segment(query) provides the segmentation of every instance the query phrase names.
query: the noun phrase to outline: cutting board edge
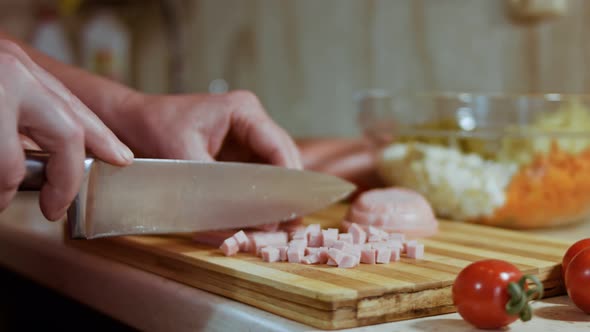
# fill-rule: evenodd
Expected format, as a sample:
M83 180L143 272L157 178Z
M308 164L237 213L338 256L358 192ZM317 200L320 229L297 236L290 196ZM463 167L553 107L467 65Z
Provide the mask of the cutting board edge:
M425 317L454 312L456 311L453 305L448 303L424 308L411 308L410 310L382 312L371 315L359 316L359 307L369 301L378 301L386 296L401 297L410 294L420 294L426 290L420 290L413 292L397 292L361 298L349 303L344 303L331 309L313 307L300 303L294 302L290 303L298 308L288 310L272 303L284 304L284 299L278 298L271 299L268 295L248 289L249 292L256 293L254 297L236 293L228 293L218 286L182 281L170 271L165 269L158 271L152 269L151 272L170 279L184 283L188 285L210 291L225 297L245 303L287 318L307 324L316 328L331 330L356 327L402 320L410 318ZM85 250L123 262L141 269L146 269L146 266L142 265L140 260L114 254L111 250L104 250L103 245L93 246L80 246L81 242L76 242L79 249ZM549 279L542 282L552 282L558 285L551 290L546 290L547 297L564 294L560 280ZM204 279L212 274L206 270L202 270ZM452 284L440 288L440 290L450 291ZM148 252L144 251L142 255L153 258ZM302 320L303 310L306 314Z

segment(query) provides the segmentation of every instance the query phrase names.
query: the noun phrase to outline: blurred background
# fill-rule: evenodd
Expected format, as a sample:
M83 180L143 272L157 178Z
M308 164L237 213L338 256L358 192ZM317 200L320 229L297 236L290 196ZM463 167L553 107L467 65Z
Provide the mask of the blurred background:
M582 0L325 0L138 0L134 1L34 0L0 0L0 27L57 57L123 81L143 91L151 93L223 91L227 89L251 89L261 98L269 113L295 137L348 137L358 135L354 94L362 89L381 88L397 94L437 91L512 92L558 92L579 93L589 91L590 32L590 2Z

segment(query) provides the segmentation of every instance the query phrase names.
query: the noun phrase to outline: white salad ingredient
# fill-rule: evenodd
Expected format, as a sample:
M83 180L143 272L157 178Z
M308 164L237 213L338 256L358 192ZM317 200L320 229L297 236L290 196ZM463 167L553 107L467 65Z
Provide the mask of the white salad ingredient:
M505 193L512 177L518 171L518 165L514 163L489 161L476 154L467 154L451 148L421 143L399 143L390 145L382 151L378 163L378 167L380 174L389 184L413 189L427 198L439 216L455 219L463 220L492 215L496 209L502 206L506 201Z

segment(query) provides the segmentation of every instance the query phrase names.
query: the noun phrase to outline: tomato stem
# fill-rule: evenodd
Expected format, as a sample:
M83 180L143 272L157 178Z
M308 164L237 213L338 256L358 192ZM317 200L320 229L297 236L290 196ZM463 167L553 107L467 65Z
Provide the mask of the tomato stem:
M505 308L508 314L513 315L518 315L522 321L529 321L532 317L532 309L530 306L529 302L535 298L538 300L542 298L544 287L537 277L533 275L525 275L517 282L509 282L507 290L511 297L509 301L506 304ZM531 280L535 284L535 288L524 291L526 287L527 280Z

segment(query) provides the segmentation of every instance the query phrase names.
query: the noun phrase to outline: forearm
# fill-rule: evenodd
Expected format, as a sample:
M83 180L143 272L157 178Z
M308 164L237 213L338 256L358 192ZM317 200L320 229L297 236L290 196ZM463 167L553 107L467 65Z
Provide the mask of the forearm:
M58 79L75 95L83 102L110 127L115 126L116 122L117 114L122 111L122 106L127 102L125 101L138 93L136 91L124 85L90 73L81 69L60 62L40 52L23 42L1 31L0 32L0 39L8 39L18 44L29 56L35 62Z

